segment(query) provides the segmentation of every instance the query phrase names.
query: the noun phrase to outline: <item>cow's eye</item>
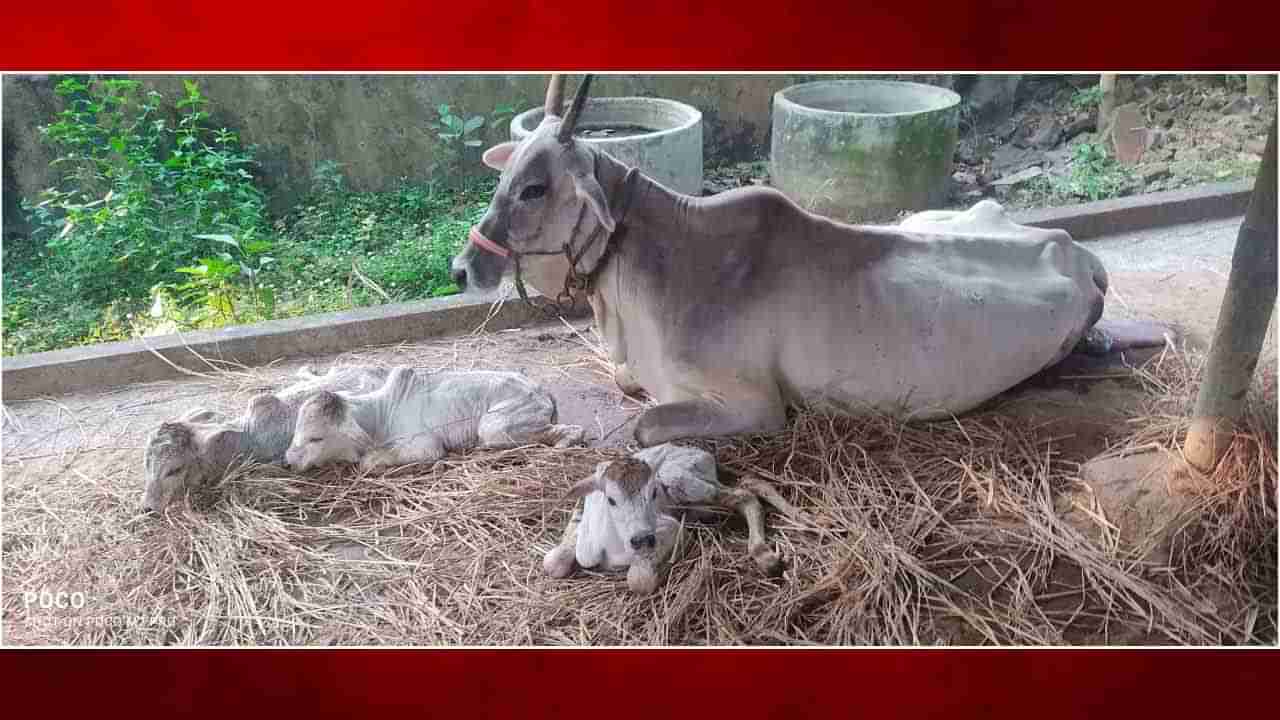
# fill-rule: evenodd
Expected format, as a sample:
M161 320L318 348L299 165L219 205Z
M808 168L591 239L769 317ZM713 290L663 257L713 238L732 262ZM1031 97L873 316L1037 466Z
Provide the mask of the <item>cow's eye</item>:
M545 194L546 188L544 185L535 184L526 186L521 192L519 198L522 201L527 201L536 199L541 197Z
M616 503L613 498L608 497L606 496L608 502L610 506L616 506Z
M320 437L314 437L307 440L308 443L316 443L320 442L324 439Z

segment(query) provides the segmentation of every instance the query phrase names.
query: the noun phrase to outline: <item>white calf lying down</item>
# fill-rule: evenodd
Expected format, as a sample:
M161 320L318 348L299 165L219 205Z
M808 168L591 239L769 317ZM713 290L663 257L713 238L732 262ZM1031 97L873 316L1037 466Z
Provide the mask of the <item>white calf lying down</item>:
M451 451L474 447L497 448L537 443L565 447L582 442L583 430L580 426L556 424L557 410L553 396L539 385L517 373L489 371L451 371L429 372L397 367L377 391L363 393L321 392L308 399L299 411L286 462L294 469L303 470L335 462L358 463L364 470L436 461Z
M244 415L233 421L211 410L199 409L190 412L177 421L164 422L148 439L144 451L145 488L142 502L144 509L158 511L163 509L183 491L203 483L217 481L237 460L248 459L263 463L282 463L290 441L298 410L306 398L318 391L329 390L367 391L378 387L388 375L389 370L373 367L331 368L326 375L316 375L307 367L297 373L299 381L274 395L262 394L251 399Z
M718 483L714 456L700 449L664 444L642 450L627 458L598 464L595 473L574 485L567 497L586 497L576 510L558 545L545 555L543 565L545 573L556 578L569 576L576 566L609 570L628 569L628 586L634 593L647 594L657 588L662 568L673 550L678 522L673 515L681 506L712 505L739 510L749 525L748 553L764 573L774 576L782 571L781 558L768 547L764 539L762 499L798 521L805 522L805 514L786 502L771 486L756 477L743 477L733 489Z

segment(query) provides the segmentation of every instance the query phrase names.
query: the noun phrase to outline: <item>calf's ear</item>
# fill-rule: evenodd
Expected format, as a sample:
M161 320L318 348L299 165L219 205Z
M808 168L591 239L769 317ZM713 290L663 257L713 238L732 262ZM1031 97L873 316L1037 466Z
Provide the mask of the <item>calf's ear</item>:
M595 472L591 475L577 482L566 494L564 499L581 498L597 490L604 490L602 470L608 466L609 462L603 462L598 464Z
M487 166L493 169L501 171L504 170L509 162L517 143L513 141L508 141L490 148L483 153L482 158L482 162Z

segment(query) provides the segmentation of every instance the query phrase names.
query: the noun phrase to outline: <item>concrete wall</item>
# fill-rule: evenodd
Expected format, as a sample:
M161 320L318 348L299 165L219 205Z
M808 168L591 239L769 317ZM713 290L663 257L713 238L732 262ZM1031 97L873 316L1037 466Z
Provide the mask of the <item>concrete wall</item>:
M282 211L308 189L316 162L338 161L350 186L361 190L387 189L403 178L418 182L427 179L439 152L438 140L427 125L437 119L436 106L448 102L457 114L488 114L501 102L523 110L540 104L545 93L546 75L214 75L198 77L204 94L210 99L214 123L238 130L245 142L258 145L264 185L271 191L273 210ZM772 93L788 85L822 77L860 77L852 75L604 75L596 77L593 96L661 96L692 104L704 113L705 163L749 160L767 150ZM37 126L50 122L62 103L52 90L59 77L6 75L3 80L3 144L6 236L14 226L17 195L31 199L55 181L47 163L54 157L38 138ZM133 76L171 101L182 96L182 80L193 75ZM952 76L882 76L924 81L951 87ZM506 140L506 125L485 140ZM487 172L476 162L475 172ZM571 93L576 77L568 82Z

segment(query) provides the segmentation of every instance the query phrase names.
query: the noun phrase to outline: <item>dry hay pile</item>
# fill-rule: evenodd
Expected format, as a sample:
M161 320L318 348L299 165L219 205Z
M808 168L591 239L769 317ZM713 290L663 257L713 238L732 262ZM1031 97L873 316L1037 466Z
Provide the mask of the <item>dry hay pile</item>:
M768 531L789 565L782 578L763 578L746 556L746 531L738 517L703 525L686 524L668 582L654 597L632 597L622 576L580 572L566 581L543 577L540 558L559 538L570 508L559 496L612 452L540 448L468 453L427 469L363 478L346 469L306 477L268 468L245 468L222 485L171 507L163 518L137 516L135 503L98 485L65 486L83 518L44 549L6 545L5 635L10 643L382 645L882 644L1269 643L1276 639L1276 454L1273 393L1234 444L1177 540L1174 563L1154 567L1113 544L1092 542L1061 518L1054 504L1079 475L1078 458L1063 457L1051 432L994 408L951 421L909 427L883 419L852 420L802 412L784 434L700 443L716 452L727 476L756 472L819 521L802 528L771 512ZM1170 352L1136 374L1153 398L1125 444L1178 446L1199 368ZM96 614L142 614L164 621L123 626L38 626L14 622L25 610L11 582L20 577L22 587L89 587ZM35 503L59 505L57 497L6 490L6 515L38 513Z

